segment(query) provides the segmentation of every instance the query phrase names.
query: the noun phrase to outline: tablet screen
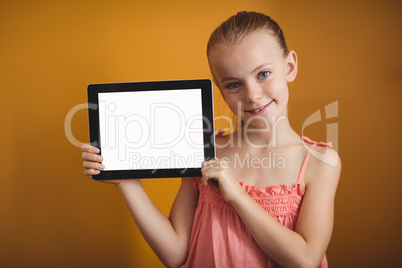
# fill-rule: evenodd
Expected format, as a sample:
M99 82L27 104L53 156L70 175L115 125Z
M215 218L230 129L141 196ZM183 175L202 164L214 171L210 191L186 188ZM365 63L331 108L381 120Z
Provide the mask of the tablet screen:
M157 169L162 167L171 168L191 168L199 167L204 159L202 114L201 89L188 89L183 90L138 91L132 92L106 93L99 93L99 98L100 134L102 155L104 159L105 170L152 169Z
M88 87L89 103L96 103L96 113L90 113L90 119L91 141L99 148L104 159L102 163L106 168L100 174L99 179L150 177L161 177L192 176L201 175L200 168L203 161L214 157L212 105L212 88L206 88L205 80L185 80L181 81L167 81L107 84L93 84Z

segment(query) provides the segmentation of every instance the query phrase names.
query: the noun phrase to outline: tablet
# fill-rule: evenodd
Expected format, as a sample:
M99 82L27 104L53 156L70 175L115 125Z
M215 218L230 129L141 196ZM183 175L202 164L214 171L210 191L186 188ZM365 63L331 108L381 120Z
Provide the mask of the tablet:
M87 87L90 137L90 144L100 149L105 169L98 174L91 177L97 180L137 178L160 178L201 176L201 162L215 158L215 142L214 131L212 81L207 79L187 80L119 83L91 84Z

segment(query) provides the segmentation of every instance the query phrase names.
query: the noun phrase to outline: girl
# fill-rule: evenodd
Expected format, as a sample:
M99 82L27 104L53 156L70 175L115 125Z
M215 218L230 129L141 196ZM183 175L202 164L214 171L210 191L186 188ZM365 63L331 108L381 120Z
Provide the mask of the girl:
M108 181L115 184L125 201L138 227L151 247L163 263L169 267L231 267L328 267L325 253L332 233L335 195L341 168L337 153L329 148L330 144L314 142L305 137L301 138L290 126L287 116L288 90L287 84L295 79L297 72L297 57L295 51L288 51L283 34L277 23L269 17L259 13L242 11L228 19L213 32L207 45L207 55L214 81L229 107L242 122L241 127L229 135L216 137L217 159L202 163L202 178L184 178L168 218L152 203L139 180ZM86 176L90 176L105 168L100 163L102 159L97 148L83 144L82 149Z

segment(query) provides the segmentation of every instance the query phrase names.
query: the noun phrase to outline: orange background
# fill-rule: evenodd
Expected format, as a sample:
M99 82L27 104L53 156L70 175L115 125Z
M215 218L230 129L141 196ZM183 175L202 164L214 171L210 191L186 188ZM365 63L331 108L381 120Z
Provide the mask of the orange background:
M297 51L299 58L299 75L290 86L289 118L294 129L301 134L303 122L316 111L335 101L339 101L339 118L319 122L305 129L304 134L315 140L326 140L326 123L339 123L339 151L344 166L337 194L334 232L327 254L331 267L400 267L402 263L400 256L402 183L400 172L401 131L402 37L401 5L399 1L283 1L277 0L173 1L0 1L0 8L1 144L0 231L0 267L163 267L143 239L115 187L90 180L84 176L80 150L67 139L64 127L66 116L73 107L86 101L86 86L91 83L204 78L211 78L205 54L206 43L212 30L228 17L240 10L256 10L270 15L281 25L290 48ZM179 179L153 179L143 181L151 197L167 215L179 185ZM72 134L80 142L88 142L87 110L79 110L71 120ZM216 94L216 114L228 113L224 103Z

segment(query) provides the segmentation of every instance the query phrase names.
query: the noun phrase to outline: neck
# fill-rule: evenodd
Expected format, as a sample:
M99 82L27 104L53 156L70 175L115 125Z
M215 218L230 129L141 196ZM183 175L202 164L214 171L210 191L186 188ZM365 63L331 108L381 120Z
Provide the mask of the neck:
M299 137L291 127L288 118L286 114L272 122L268 128L255 128L249 125L247 126L242 126L237 133L240 137L242 141L249 145L255 148L272 148L280 146L286 143L284 142L289 140L295 138L299 139Z

